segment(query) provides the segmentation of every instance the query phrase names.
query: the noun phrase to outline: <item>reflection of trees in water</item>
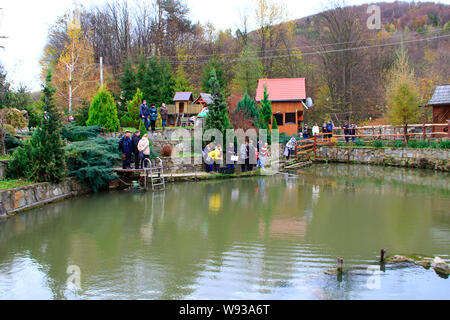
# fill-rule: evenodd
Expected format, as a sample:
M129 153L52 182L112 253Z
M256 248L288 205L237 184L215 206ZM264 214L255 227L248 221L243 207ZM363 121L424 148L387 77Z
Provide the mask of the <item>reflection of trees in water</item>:
M347 264L357 257L374 258L381 247L404 252L420 250L425 254L431 247L430 226L436 221L425 207L434 212L449 202L444 198L404 198L405 193L401 187L379 181L387 178L385 168L370 168L365 182L357 177L366 166L313 166L288 183L279 176L263 178L175 184L168 187L163 198L151 193L143 194L111 193L67 201L9 219L0 226L0 239L5 250L0 250L0 261L11 261L16 253L26 253L41 265L48 278L48 285L56 298L63 298L67 276L66 269L69 264L79 265L82 272L82 286L91 290L80 294L95 294L95 288L104 285L106 290L97 294L107 295L118 289L125 297L182 298L191 294L206 265L212 264L219 269L225 264L229 254L242 248L255 248L241 261L251 268L260 287L277 286L277 281L285 283L298 276L299 254L295 252L305 242L319 248L325 248L326 252L316 251L312 255L342 256ZM359 290L352 277L340 284L330 279L323 283L321 290L341 298L346 290ZM406 171L401 174L411 180L411 173ZM448 223L448 217L442 216L443 221ZM211 211L211 198L215 206ZM111 281L107 285L100 281Z

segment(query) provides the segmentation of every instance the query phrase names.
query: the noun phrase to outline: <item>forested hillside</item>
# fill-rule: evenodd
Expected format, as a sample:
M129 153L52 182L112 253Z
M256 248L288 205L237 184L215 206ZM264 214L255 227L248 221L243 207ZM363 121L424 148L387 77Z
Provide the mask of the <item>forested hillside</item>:
M70 14L60 17L51 28L41 62L44 75L50 66L54 69L58 92L57 103L62 110L68 111L69 85L67 67L69 56L79 57L72 65L72 108L77 112L88 106L99 84L98 77L99 61L103 58L105 83L119 103L119 117L126 112L126 103L132 99L139 87L148 101L171 103L170 96L176 91L192 90L196 93L209 91L208 82L211 69L215 69L220 84L230 99L247 91L252 97L255 93L256 79L264 77L306 77L308 94L313 98L316 106L308 115L309 120L319 120L329 117L341 119L348 118L361 122L371 118L379 118L385 114L386 75L396 58L400 48L405 49L417 81L421 104L429 99L436 85L449 83L450 6L445 4L403 2L377 3L381 10L382 29L371 30L367 26L367 4L351 7L336 5L321 13L293 21L287 21L286 9L277 2L266 0L255 0L252 12L241 18L241 26L236 30L217 30L210 24L202 25L188 19L189 7L178 0L159 0L136 3L116 0L104 5L80 8L79 21ZM73 24L79 24L80 32L71 32ZM228 108L233 109L235 103L230 103Z

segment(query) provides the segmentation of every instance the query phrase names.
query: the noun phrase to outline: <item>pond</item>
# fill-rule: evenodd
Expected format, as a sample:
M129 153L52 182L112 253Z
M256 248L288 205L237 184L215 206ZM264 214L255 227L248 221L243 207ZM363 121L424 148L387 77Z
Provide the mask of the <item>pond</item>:
M413 265L387 265L380 270L377 260L381 247L392 253L439 256L448 262L450 258L450 178L446 173L421 170L349 165L322 164L286 175L235 180L170 184L165 192L155 193L115 192L91 195L54 204L15 216L0 223L0 299L450 299L450 280L439 276L432 270ZM343 257L346 270L341 277L323 274L325 270L335 267L337 257ZM74 288L67 284L68 279L75 274L80 276L80 288Z

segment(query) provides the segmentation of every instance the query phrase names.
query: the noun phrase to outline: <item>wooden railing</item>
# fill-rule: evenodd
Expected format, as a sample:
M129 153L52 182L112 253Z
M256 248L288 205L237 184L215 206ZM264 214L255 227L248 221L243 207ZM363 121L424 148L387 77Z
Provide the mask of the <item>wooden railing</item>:
M353 143L357 138L365 142L369 141L380 140L396 141L397 140L407 141L412 140L423 140L421 141L444 138L446 137L450 139L450 120L448 124L427 124L423 125L423 131L420 133L410 133L406 134L402 133L386 134L378 133L380 134L358 134L354 135L346 134L335 134L336 131L344 130L340 128L336 129L330 137L330 133L318 133L313 138L297 140L296 144L295 153L297 157L308 152L316 152L317 148L321 146L335 144L342 141ZM430 127L435 128L448 128L446 132L426 132L426 128Z

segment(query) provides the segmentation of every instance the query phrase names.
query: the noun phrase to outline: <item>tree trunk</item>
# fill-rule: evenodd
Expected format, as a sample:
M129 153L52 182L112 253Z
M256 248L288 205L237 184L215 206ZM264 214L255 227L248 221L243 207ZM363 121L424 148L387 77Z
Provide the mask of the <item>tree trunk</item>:
M5 137L5 131L2 125L0 128L0 139L1 149L1 153L2 155L6 155Z
M406 123L404 126L404 136L405 142L407 145L408 141L407 126L408 126Z

